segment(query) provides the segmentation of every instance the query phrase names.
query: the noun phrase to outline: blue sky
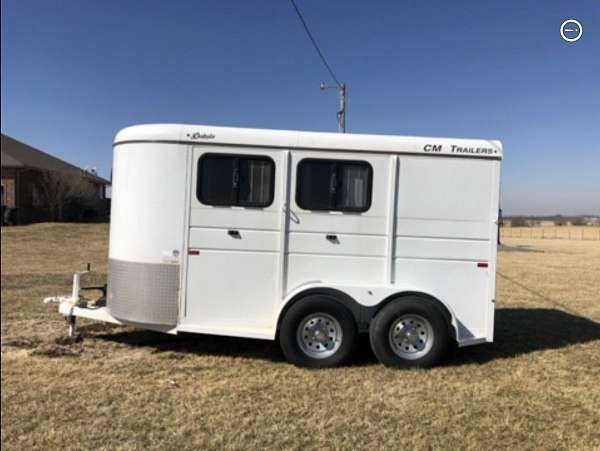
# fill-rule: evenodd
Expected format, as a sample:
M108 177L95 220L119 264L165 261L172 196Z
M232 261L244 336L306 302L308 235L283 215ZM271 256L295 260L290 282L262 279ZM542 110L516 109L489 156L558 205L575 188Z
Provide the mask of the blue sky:
M511 214L600 214L600 4L599 0L546 1L350 1L296 0L339 79L348 83L348 132L487 138L502 139L505 151L502 186L504 212ZM112 138L119 129L136 123L171 122L327 131L336 131L336 91L321 92L317 87L328 77L287 0L229 1L2 0L1 86L2 132L84 167L95 166L105 177L110 174ZM575 43L564 42L558 33L561 22L574 17L583 24L583 37Z

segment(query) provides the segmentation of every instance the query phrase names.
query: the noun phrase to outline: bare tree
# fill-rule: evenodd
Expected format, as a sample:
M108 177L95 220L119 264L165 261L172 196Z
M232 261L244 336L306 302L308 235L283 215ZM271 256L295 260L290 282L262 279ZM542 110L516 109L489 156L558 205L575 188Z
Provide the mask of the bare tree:
M51 219L57 221L65 220L65 209L69 206L77 204L82 205L88 204L94 199L95 187L88 179L84 172L79 173L76 171L71 172L49 171L43 171L38 184L43 201L50 214Z
M527 227L531 224L527 221L527 219L521 216L518 216L511 218L511 227Z
M557 215L554 219L553 222L555 226L564 226L567 224L567 220L563 217L561 215Z

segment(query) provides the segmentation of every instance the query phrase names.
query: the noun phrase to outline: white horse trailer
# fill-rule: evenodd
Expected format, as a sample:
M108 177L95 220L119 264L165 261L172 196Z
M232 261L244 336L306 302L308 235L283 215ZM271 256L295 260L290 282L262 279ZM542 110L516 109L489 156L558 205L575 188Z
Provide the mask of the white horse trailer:
M375 355L387 366L430 366L439 360L452 339L462 346L493 341L501 145L500 141L301 132L186 125L141 125L123 129L115 138L114 151L107 304L83 302L79 297L79 275L75 276L72 296L59 298L61 312L72 321L79 316L173 333L186 332L278 340L287 359L300 366L321 367L339 364L351 354L359 332L368 332Z

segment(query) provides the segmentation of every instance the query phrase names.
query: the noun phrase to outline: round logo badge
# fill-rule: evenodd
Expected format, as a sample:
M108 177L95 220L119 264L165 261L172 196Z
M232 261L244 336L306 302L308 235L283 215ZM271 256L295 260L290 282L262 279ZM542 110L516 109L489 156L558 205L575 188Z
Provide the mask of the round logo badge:
M570 42L574 42L580 39L582 35L583 28L580 22L574 19L568 19L563 22L560 28L560 32L561 36L565 41Z

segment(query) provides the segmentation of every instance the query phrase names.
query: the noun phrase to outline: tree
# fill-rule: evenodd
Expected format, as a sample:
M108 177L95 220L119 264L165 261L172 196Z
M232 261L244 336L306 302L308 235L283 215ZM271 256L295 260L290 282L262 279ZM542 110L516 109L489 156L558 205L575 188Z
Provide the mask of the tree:
M553 220L555 226L563 226L567 224L567 222L565 218L560 215L556 215Z
M511 227L525 227L529 226L529 222L523 217L519 216L517 217L513 217L511 220Z
M64 172L58 171L43 171L38 183L43 202L49 213L52 220L57 221L65 220L65 209L70 206L77 205L83 206L91 203L94 198L95 188L83 171Z

